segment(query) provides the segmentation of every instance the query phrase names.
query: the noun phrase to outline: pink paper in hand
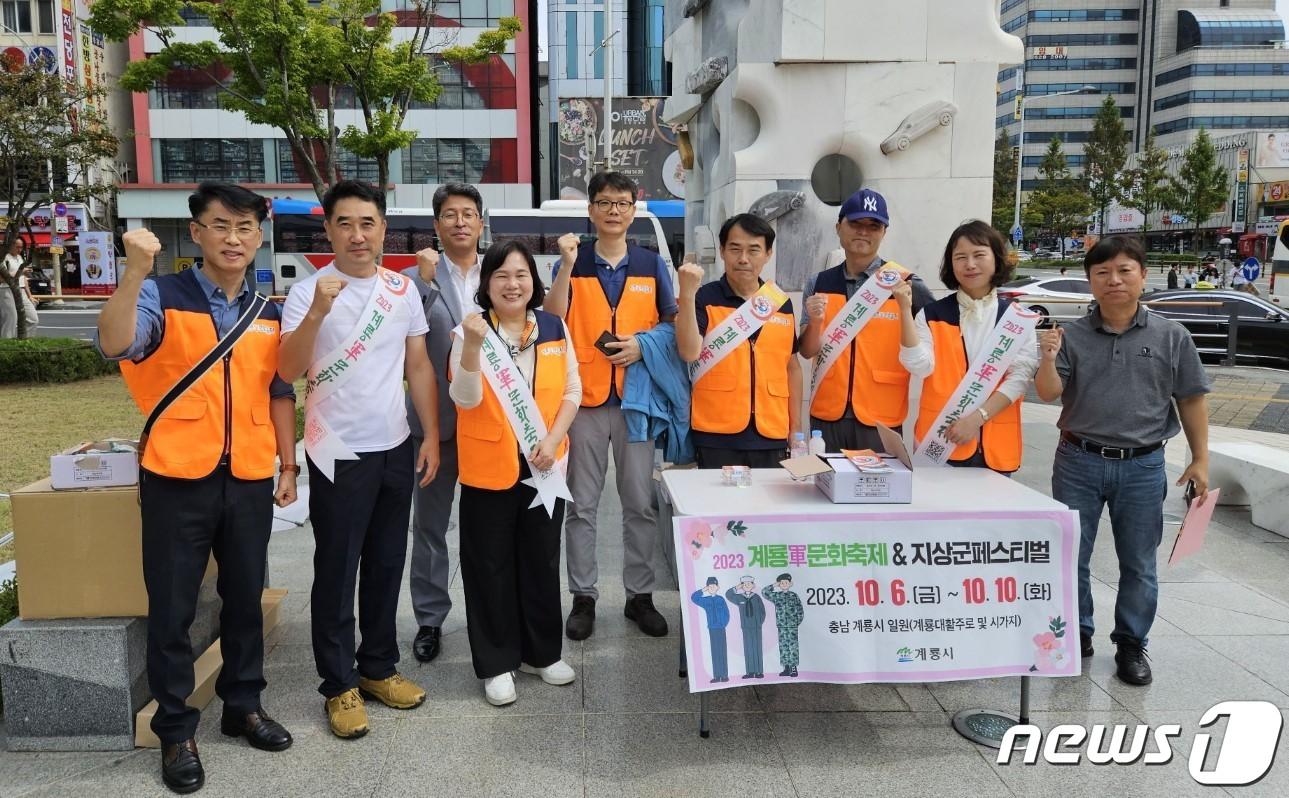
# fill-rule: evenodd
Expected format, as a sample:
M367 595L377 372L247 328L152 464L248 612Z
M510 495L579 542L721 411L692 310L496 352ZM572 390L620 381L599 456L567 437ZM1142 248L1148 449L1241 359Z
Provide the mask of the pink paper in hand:
M1185 517L1169 559L1168 564L1171 566L1199 551L1202 546L1205 536L1220 494L1220 489L1213 489L1208 492L1203 502L1193 502Z

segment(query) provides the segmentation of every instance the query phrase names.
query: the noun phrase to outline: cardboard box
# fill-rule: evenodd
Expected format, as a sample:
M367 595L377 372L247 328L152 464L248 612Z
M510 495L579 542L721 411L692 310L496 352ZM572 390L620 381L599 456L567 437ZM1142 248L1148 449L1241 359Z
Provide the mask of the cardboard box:
M220 641L216 640L194 663L194 690L185 703L192 708L203 710L214 697L217 677L222 667L222 653ZM158 749L162 746L150 726L158 707L157 702L152 700L135 714L135 743L137 747ZM270 589L263 590L262 609L264 618L263 633L266 639L280 621L280 607L287 593L286 589Z
M11 493L20 618L26 619L125 617L147 616L148 603L142 572L141 524L137 488L132 486L72 491L54 491L48 478ZM207 570L206 579L211 579L215 572L213 558Z
M138 481L138 465L137 442L112 439L103 441L82 443L50 458L50 482L53 489L60 490L136 485ZM111 451L127 447L129 451Z
M912 499L912 471L895 457L883 457L883 461L893 469L888 473L862 472L841 454L823 458L830 469L815 476L815 486L834 503L870 504L910 503Z

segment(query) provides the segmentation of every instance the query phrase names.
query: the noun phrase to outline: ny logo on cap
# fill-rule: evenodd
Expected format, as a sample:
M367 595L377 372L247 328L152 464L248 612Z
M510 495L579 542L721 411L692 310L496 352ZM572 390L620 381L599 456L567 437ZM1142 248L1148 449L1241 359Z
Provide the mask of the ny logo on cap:
M876 212L877 206L876 198L872 197L865 197L863 200L864 210Z

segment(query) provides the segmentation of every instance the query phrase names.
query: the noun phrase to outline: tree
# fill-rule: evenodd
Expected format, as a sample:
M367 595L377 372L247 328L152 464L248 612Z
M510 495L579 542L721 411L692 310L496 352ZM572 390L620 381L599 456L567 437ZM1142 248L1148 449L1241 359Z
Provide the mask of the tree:
M97 0L92 7L90 25L111 40L122 41L141 30L153 32L162 43L161 50L147 59L131 62L122 74L121 85L132 92L145 92L163 82L175 67L197 69L219 87L221 107L243 113L251 122L281 129L304 179L311 183L319 200L338 177L340 147L378 162L380 185L389 187L389 154L409 144L417 134L402 127L411 102L432 103L442 90L430 57L436 54L448 63L477 63L502 52L522 27L515 16L502 19L498 30L486 32L472 45L447 46L449 41L434 32L449 30L431 25L438 0L411 0L402 17L415 23L405 40L394 43L395 13L380 13L380 0L222 0L218 3L189 0ZM184 25L182 10L208 17L217 41L185 42L174 30ZM351 125L341 131L337 123L338 99L352 91L363 120L363 128Z
M1230 196L1229 172L1217 162L1216 151L1208 134L1202 127L1196 138L1184 153L1178 174L1169 178L1166 193L1166 204L1192 222L1192 251L1198 252L1201 224L1224 207Z
M36 65L11 70L0 68L0 198L7 206L6 216L0 217L0 253L7 253L12 242L27 233L26 252L33 252L34 239L30 236L30 217L40 206L57 202L84 202L92 198L106 200L112 193L112 183L91 181L89 167L116 157L120 143L110 131L106 115L86 107L87 100L96 108L102 108L103 90L67 81L59 74L49 74ZM1 290L11 290L18 310L18 337L25 338L27 333L17 275L7 276Z
M1076 179L1071 176L1060 140L1053 136L1040 167L1040 180L1039 187L1030 198L1029 206L1042 220L1043 227L1060 239L1063 251L1064 237L1085 222L1092 208L1090 198Z
M1127 159L1129 135L1124 126L1120 109L1115 102L1113 96L1107 96L1094 119L1093 128L1084 149L1084 175L1092 205L1097 213L1098 229L1104 231L1106 212L1109 206L1124 196L1124 168Z
M1018 166L1014 151L1005 130L1001 130L995 144L993 182L992 225L1010 239L1010 231L1014 220L1015 204L1016 171Z
M1125 183L1124 201L1127 206L1143 214L1142 236L1149 232L1150 216L1153 212L1162 208L1166 203L1168 173L1166 167L1168 157L1167 153L1156 146L1153 128L1148 133L1144 147L1139 154L1136 167L1127 171Z

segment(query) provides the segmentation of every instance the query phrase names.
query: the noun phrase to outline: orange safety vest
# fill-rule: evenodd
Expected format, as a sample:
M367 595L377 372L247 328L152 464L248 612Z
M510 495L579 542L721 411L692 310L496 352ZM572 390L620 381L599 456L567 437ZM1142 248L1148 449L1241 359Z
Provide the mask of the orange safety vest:
M281 310L270 302L224 360L210 369L160 416L151 431L141 465L152 474L179 479L200 479L213 473L227 453L231 475L244 480L272 478L278 449L270 414L270 386L277 370ZM145 418L159 401L219 341L208 299L192 271L155 278L164 319L161 343L140 362L122 361L120 367L129 392ZM252 299L247 293L242 308Z
M582 391L581 407L592 407L604 404L610 396L610 384L614 385L619 398L623 396L625 370L614 367L594 344L606 330L622 338L654 328L659 322L657 282L657 253L635 246L628 246L627 275L625 286L616 307L611 307L597 276L593 243L581 245L571 276L571 297L566 319L578 362Z
M737 434L746 429L751 419L755 418L757 432L768 439L786 440L789 433L789 380L787 372L789 361L793 357L794 321L790 306L786 304L762 325L754 342L744 340L692 385L691 426L694 431L722 434ZM715 329L739 308L711 303L725 299L720 281L705 284L698 292L695 303L706 308L709 331Z
M459 481L464 485L490 490L507 490L516 485L520 476L520 453L519 444L502 406L485 379L480 405L468 409L458 408L456 427L457 437ZM563 399L566 380L567 343L559 318L541 310L534 310L537 320L536 361L532 391L542 417L548 429L553 425ZM562 456L568 447L566 437L559 447L558 456Z
M899 306L892 297L880 306L877 313L838 357L820 382L810 409L812 416L827 422L842 419L849 402L857 419L865 425L874 426L879 423L892 427L901 426L908 414L908 392L910 375L899 361L900 341ZM845 263L819 273L815 282L815 293L826 295L825 326L829 323L846 303ZM908 271L894 262L886 261L883 266Z
M959 309L956 292L926 306L923 311L930 331L935 363L934 370L923 382L915 433L918 440L922 440L953 395L969 366L965 345L961 335ZM982 426L978 439L957 447L950 456L950 461L963 461L974 455L978 445L983 445L985 461L989 468L1004 473L1014 472L1020 468L1023 448L1020 398L991 418ZM999 299L997 317L1001 318L1011 300Z

